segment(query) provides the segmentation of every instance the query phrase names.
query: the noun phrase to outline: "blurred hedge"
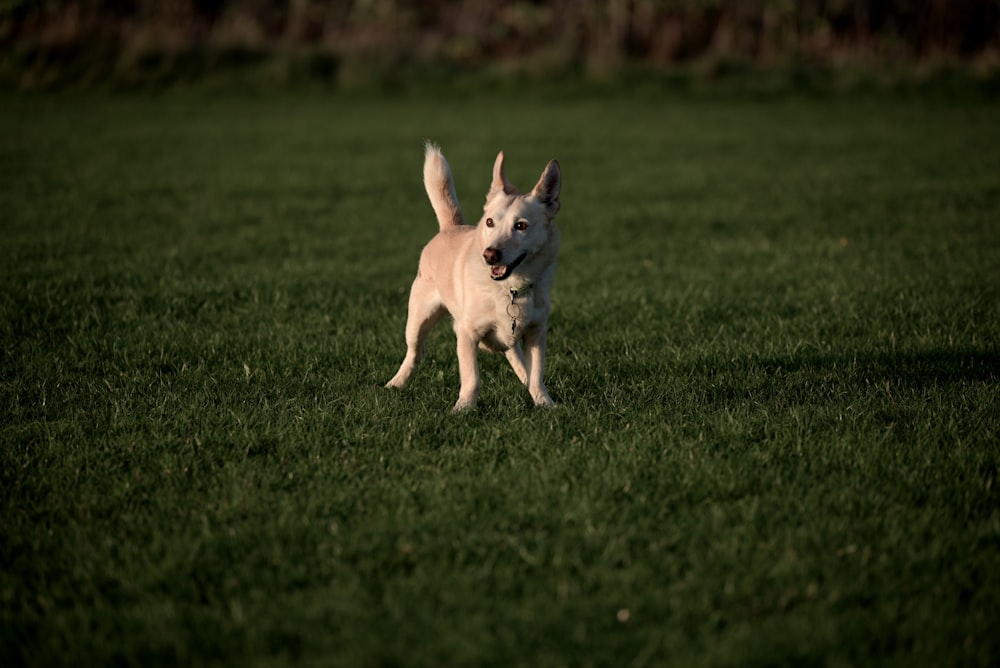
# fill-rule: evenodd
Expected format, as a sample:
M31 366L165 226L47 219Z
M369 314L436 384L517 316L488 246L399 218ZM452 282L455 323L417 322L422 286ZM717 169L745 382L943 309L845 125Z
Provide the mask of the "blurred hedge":
M709 76L728 67L881 70L956 68L990 78L1000 69L1000 0L800 0L571 0L495 2L484 0L431 0L423 3L397 0L289 0L0 0L0 80L29 89L104 82L139 84L200 77L218 71L251 71L278 81L305 78L340 83L361 82L416 68L446 72L480 70L542 77L572 72L591 77L609 77L630 66L662 72L692 65Z

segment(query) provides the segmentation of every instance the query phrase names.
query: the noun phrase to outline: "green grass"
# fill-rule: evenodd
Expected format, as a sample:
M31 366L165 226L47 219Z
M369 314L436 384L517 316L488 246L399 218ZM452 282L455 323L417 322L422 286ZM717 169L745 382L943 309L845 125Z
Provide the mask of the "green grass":
M1000 127L996 103L909 99L748 101L642 96L477 95L452 99L352 97L287 92L261 97L174 92L142 97L101 95L4 96L0 105L0 361L0 665L679 665L996 665L1000 660L1000 444ZM381 387L402 360L406 297L420 248L437 228L421 186L422 141L438 140L450 159L467 214L478 213L496 150L505 149L509 177L528 188L552 156L563 164L562 252L553 298L547 383L559 409L536 410L501 357L482 356L483 390L475 412L449 415L459 389L453 334L442 324L409 388L398 393Z

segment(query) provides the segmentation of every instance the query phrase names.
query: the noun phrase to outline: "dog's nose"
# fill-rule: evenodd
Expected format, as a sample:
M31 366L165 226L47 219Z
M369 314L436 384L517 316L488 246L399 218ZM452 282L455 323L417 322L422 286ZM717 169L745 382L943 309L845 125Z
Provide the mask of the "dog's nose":
M484 261L489 265L495 265L500 261L501 257L501 253L499 250L492 248L487 248L483 253Z

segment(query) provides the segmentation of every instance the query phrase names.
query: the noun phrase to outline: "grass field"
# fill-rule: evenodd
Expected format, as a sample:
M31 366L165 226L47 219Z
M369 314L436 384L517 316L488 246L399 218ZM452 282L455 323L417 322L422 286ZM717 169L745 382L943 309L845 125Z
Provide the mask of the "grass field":
M1000 661L1000 235L1000 104L907 98L750 100L644 95L479 94L464 98L341 96L302 91L257 96L180 91L143 96L102 94L4 95L0 104L0 343L0 665L19 665L679 665L997 665ZM437 228L421 184L422 141L438 140L451 162L466 213L477 218L497 149L505 149L509 177L526 189L552 156L563 164L562 252L553 297L546 382L559 408L536 410L501 357L482 356L483 388L476 411L451 416L459 385L452 332L440 325L409 389L382 388L402 360L406 297L420 248Z

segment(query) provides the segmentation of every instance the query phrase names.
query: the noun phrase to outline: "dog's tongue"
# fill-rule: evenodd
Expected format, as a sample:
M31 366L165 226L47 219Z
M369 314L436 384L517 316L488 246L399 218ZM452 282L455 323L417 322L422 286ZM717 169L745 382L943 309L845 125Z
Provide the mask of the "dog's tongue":
M496 279L502 278L506 273L507 269L507 265L493 265L491 268L491 276Z

